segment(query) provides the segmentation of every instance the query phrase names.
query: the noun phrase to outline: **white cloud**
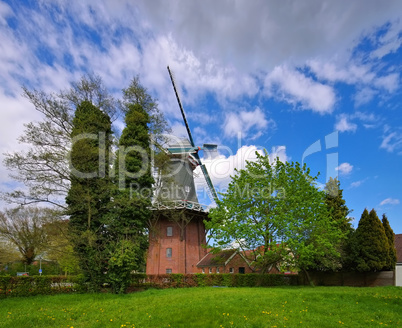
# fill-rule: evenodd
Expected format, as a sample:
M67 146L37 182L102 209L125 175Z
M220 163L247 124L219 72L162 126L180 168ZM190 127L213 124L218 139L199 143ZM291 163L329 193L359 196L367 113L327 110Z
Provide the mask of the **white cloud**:
M384 135L383 138L380 148L384 149L389 152L393 152L396 150L400 150L402 147L402 133L395 131L391 132L389 132Z
M186 128L184 124L180 122L173 122L175 123L171 124L172 134L172 138L176 137L179 138L187 138L188 140L188 134Z
M307 61L307 65L319 80L329 81L333 83L337 82L341 82L353 85L357 85L359 89L353 97L355 100L355 105L360 106L367 103L372 100L374 96L380 92L386 91L390 93L395 92L399 86L399 73L392 73L385 75L377 70L379 70L374 63L348 63L351 61L356 61L359 59L349 59L338 63L329 61L327 58L320 60L316 59Z
M366 84L372 82L375 77L375 73L371 72L372 67L366 64L362 64L358 65L353 63L343 62L338 63L325 60L314 59L307 61L307 65L314 73L318 79L324 80L332 82L342 82L350 84L361 83Z
M294 105L300 105L304 109L310 109L321 114L331 113L335 104L336 98L333 88L318 82L310 78L295 70L290 69L285 66L276 66L272 72L268 74L265 80L265 92L269 95L283 100Z
M247 146L243 146L234 153L232 151L229 147L225 147L221 145L217 147L220 155L212 159L202 159L203 164L207 167L208 172L217 191L221 192L225 192L232 177L236 174L235 170L245 169L247 161L255 161L257 158L255 153L263 154L263 150L255 145ZM286 153L286 146L279 146L277 147L273 147L269 154L270 162L273 163L278 158L283 162L290 160ZM195 175L195 181L197 190L205 188L205 181L199 167L194 171Z
M355 113L349 114L343 113L337 116L337 121L335 124L335 128L337 131L344 132L348 131L349 132L356 132L358 125L351 120L356 120L360 121L365 128L374 128L382 125L383 121L382 117L371 112L356 111Z
M342 114L343 115L338 116L338 119L335 125L335 129L338 131L343 132L355 132L357 128L357 126L355 123L351 123L346 115Z
M397 51L402 43L402 38L400 37L401 23L400 19L393 22L393 23L385 34L380 37L378 41L378 48L371 53L371 57L374 58L380 59L389 54Z
M390 53L393 53L397 51L401 45L402 43L402 39L400 38L398 38L378 48L371 53L371 57L374 57L380 59L386 55Z
M236 137L240 133L243 137L247 137L251 129L252 130L256 130L256 133L262 133L267 132L268 129L275 127L275 123L272 119L267 120L264 113L261 109L257 107L254 111L241 111L237 113L232 112L227 114L223 126L224 132L227 137Z
M366 104L370 102L378 93L378 91L371 89L373 88L368 87L364 87L356 92L356 93L353 97L355 102L355 106L358 107Z
M6 3L2 2L0 2L0 24L5 25L7 24L6 18L12 15L12 10Z
M380 206L387 205L396 205L400 204L400 203L399 199L389 198L387 198L383 200L380 204Z
M358 111L352 115L351 114L352 118L356 118L360 120L360 121L367 122L375 122L380 120L374 113L370 113Z
M353 165L350 164L346 162L341 164L340 164L336 169L340 174L347 175L351 173L353 169Z
M351 183L350 186L350 188L356 188L358 187L366 181L368 179L364 179L362 180L356 181Z
M391 93L397 90L399 86L399 74L395 73L393 73L388 75L379 77L374 81L374 85L380 88L382 88L386 90Z
M345 50L360 39L363 31L370 34L373 26L380 26L390 21L395 22L402 10L402 4L397 1L391 1L385 6L375 1L356 1L352 3L343 1L334 1L324 2L316 0L307 2L283 2L259 0L253 1L239 1L234 4L229 1L217 1L208 0L201 3L183 0L167 1L145 1L137 2L143 14L160 33L170 33L185 47L206 58L219 58L221 63L229 62L233 65L247 71L264 68L268 71L290 59L297 65L303 65L305 60L314 57L318 53L327 57Z
M40 117L39 113L35 111L34 107L24 98L20 96L16 98L5 95L0 89L0 107L2 120L8 122L12 122L12 123L5 125L0 129L0 163L3 162L4 157L4 153L9 152L18 151L24 149L24 146L18 143L17 139L22 133L24 129L23 124L30 122L30 119L39 119ZM4 182L7 180L8 172L0 165L0 181Z

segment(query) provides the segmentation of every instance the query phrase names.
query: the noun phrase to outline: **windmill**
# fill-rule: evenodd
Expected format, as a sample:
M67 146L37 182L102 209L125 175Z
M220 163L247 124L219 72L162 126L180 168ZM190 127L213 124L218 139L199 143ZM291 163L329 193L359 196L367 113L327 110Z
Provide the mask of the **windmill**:
M152 208L153 212L150 228L149 248L147 258L147 274L184 273L198 273L196 265L206 254L206 238L204 222L208 217L205 206L199 204L195 188L193 171L199 166L206 182L208 195L216 204L218 197L208 172L200 157L199 153L200 149L207 155L217 151L217 145L209 144L204 144L202 148L195 145L177 90L171 70L167 67L172 84L188 135L188 139L178 139L167 148L165 152L169 157L170 180L165 180L165 186L162 182L162 193L157 196Z

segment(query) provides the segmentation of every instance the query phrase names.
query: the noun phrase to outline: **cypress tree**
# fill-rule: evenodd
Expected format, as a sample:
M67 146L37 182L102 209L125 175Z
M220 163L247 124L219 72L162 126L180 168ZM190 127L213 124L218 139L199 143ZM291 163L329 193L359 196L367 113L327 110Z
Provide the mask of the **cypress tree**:
M388 243L388 251L387 262L385 267L384 270L389 270L393 271L395 268L396 263L397 259L395 245L395 236L393 231L385 214L383 214L382 220L382 224L384 228Z
M109 116L96 107L90 101L84 101L76 108L71 135L72 143L70 162L71 170L71 185L66 200L70 217L69 225L73 244L79 259L80 266L90 284L90 288L94 291L98 290L103 281L106 259L104 251L107 243L107 236L105 222L105 218L109 208L110 199L111 183L109 176L109 166L107 162L109 156L111 128L111 122Z
M388 243L384 228L374 209L371 210L369 214L366 208L362 215L355 233L357 251L356 265L356 270L363 272L384 270L383 269L386 265L386 260L388 252Z
M351 212L347 206L345 201L343 198L343 191L340 187L340 182L336 179L330 178L327 183L325 189L326 193L325 202L329 211L331 217L333 221L335 221L340 230L344 233L350 233L353 229L351 225L351 219L346 216Z
M337 225L342 232L347 234L353 230L350 217L349 219L347 215L351 212L347 206L346 207L346 202L343 198L343 189L340 188L340 182L336 179L329 178L329 179L325 187L326 194L325 195L325 204L326 204L332 219L334 221L338 224Z
M108 228L113 240L109 249L111 258L108 269L109 278L115 293L122 293L130 282L130 272L134 270L143 270L145 266L145 253L148 247L147 225L150 218L151 212L149 208L151 203L153 178L151 172L149 135L148 125L150 121L149 116L140 104L133 104L128 106L125 118L126 125L119 140L117 155L115 163L115 188L112 205L109 215Z
M352 234L354 230L351 224L351 219L347 215L351 212L347 206L345 201L343 198L343 191L340 187L340 182L336 179L330 178L327 183L325 189L325 203L330 217L337 228L342 232L343 238L339 240L339 245L336 246L341 255L340 259L338 261L338 267L344 270L350 268L351 262L351 258L352 238L353 238Z

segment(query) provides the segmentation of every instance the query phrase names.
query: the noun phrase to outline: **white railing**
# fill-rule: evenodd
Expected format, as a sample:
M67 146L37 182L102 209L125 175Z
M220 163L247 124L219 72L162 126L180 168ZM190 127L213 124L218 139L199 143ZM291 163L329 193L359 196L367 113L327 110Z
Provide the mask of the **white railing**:
M158 210L177 209L187 209L202 212L207 212L208 210L208 206L195 202L184 200L173 200L171 201L157 202L153 203L151 207L149 208L152 210Z

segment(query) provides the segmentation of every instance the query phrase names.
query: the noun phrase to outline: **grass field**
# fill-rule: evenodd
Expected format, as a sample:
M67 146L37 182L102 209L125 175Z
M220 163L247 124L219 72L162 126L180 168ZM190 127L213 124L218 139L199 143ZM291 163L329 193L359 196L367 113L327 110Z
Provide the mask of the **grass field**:
M152 290L123 295L99 294L42 296L20 298L11 298L0 300L0 327L63 327L67 328L96 327L219 327L341 327L402 327L402 288L394 287L361 288L341 287L325 287L243 288L220 288L207 287L203 288Z

